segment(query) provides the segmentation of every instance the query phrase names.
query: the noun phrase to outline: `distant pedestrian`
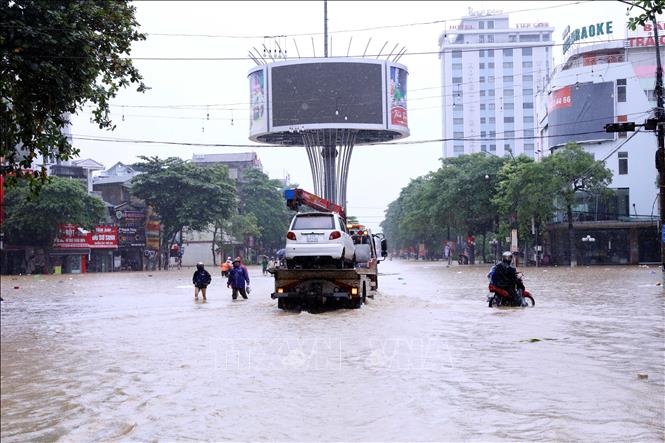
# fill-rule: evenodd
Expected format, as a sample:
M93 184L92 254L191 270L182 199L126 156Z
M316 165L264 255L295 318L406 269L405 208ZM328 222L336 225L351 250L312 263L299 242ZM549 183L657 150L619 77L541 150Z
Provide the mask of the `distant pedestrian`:
M268 266L268 260L267 256L263 255L261 263L262 267L262 274L265 275L266 275Z
M246 267L242 265L240 260L238 258L233 262L233 266L229 273L227 284L227 288L232 288L232 299L236 300L239 292L244 299L248 299L246 287L250 282L249 275Z
M222 277L228 277L229 272L232 267L232 262L231 257L228 257L226 261L221 264L220 266Z
M202 297L205 302L207 300L206 295L206 291L207 287L211 282L211 276L208 271L204 269L204 264L200 262L196 265L197 270L194 272L192 281L195 287L195 300L198 300L198 294L201 290Z
M447 259L448 265L449 266L450 266L452 262L452 255L450 245L447 241L444 247L444 257L446 261Z

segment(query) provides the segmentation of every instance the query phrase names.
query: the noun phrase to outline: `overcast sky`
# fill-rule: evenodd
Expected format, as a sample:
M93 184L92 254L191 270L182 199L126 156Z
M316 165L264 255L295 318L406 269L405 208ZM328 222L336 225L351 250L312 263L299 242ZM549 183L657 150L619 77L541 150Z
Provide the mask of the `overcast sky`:
M109 167L117 162L132 163L140 155L191 159L193 153L246 152L252 148L199 147L90 141L76 138L83 136L196 143L249 144L249 86L246 73L256 64L246 56L250 48L274 47L273 40L257 36L289 34L276 40L287 49L289 59L296 56L294 38L302 57L313 56L312 36L317 57L323 55L323 1L273 2L136 2L137 19L148 38L134 45L132 55L150 90L143 94L124 89L113 102L113 118L118 127L112 132L102 131L90 123L90 107L73 118L74 145L81 150L81 158L92 158ZM408 93L408 115L411 134L409 140L428 140L442 138L440 99L440 62L436 53L440 34L469 12L469 5L475 10L498 9L511 14L510 24L546 22L555 28L554 41L562 44L561 33L568 24L572 29L593 23L615 20L614 38L624 38L623 24L626 20L626 5L618 2L582 1L496 2L328 1L329 32L332 37L332 55L361 56L371 37L367 53L376 55L387 40L386 53L397 43L409 52L399 60L409 68ZM348 189L348 212L377 230L387 206L411 179L439 168L443 145L439 142L417 145L356 147L351 161ZM271 178L283 178L287 173L305 189L313 191L308 159L303 148L257 148L264 170ZM161 58L237 58L241 60L157 60ZM561 45L554 48L555 63L561 62ZM393 25L409 25L381 29L359 30Z

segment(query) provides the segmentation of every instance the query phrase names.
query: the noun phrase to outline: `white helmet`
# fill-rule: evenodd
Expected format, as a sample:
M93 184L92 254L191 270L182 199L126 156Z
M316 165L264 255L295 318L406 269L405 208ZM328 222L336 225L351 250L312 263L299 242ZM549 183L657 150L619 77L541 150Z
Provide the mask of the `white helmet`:
M512 252L508 251L504 251L502 255L502 260L509 263L512 262L513 258L513 256Z

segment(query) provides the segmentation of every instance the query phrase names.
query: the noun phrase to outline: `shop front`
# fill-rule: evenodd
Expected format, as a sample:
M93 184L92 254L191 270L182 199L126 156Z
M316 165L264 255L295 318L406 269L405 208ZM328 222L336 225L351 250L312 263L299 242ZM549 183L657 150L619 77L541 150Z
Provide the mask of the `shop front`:
M114 258L114 264L115 270L130 271L142 271L144 267L145 233L145 213L141 210L132 210L126 209L116 211L115 216L117 220L118 228L118 249L115 253Z

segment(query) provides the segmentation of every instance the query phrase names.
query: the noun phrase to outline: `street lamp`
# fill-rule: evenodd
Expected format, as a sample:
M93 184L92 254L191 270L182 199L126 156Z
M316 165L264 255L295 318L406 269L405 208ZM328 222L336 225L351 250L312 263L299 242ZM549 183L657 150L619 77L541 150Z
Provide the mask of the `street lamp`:
M587 257L589 263L590 261L589 251L591 246L596 240L595 238L589 235L587 235L581 239L582 241L585 245L585 249L587 253Z

